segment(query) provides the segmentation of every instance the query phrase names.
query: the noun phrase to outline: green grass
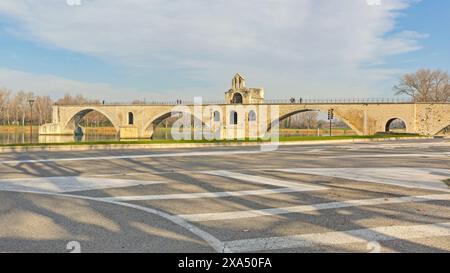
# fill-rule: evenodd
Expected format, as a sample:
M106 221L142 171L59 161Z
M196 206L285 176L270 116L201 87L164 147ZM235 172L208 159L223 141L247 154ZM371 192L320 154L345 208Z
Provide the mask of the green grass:
M73 142L51 143L33 143L11 144L1 144L0 147L16 147L39 146L53 146L76 145L100 145L123 144L169 144L192 143L257 143L267 141L262 139L254 140L245 139L245 140L174 140L125 140L121 141L117 140L94 141L80 142ZM396 134L394 135L380 135L358 136L296 136L280 137L280 142L295 141L308 141L331 140L360 139L364 139L387 138L395 137L400 138L417 137L419 135L403 134Z
M402 134L381 134L379 135L355 136L345 136L347 135L341 136L294 136L280 137L280 141L306 141L327 140L335 140L354 139L365 139L386 138L390 138L394 137L399 138L416 137L420 135Z
M444 183L449 187L450 187L450 178L443 180Z

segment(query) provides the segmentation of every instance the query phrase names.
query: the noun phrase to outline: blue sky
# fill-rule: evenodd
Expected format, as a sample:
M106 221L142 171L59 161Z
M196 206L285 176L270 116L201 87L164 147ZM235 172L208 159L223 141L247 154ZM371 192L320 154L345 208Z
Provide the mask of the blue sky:
M424 67L431 68L439 68L449 70L450 66L450 16L447 15L450 10L450 1L438 0L426 0L415 3L403 13L403 16L399 17L397 29L406 29L413 30L430 36L421 40L420 44L422 48L420 50L402 55L389 61L389 65L413 70Z
M176 98L191 99L195 96L202 96L206 99L221 99L236 71L245 75L249 86L264 87L268 98L302 97L306 98L331 97L392 97L392 86L402 74L424 67L450 70L450 36L449 1L439 0L408 1L404 0L381 0L381 6L368 6L365 0L282 0L278 1L260 0L249 0L244 3L234 0L209 2L194 0L190 2L154 0L147 1L81 0L79 6L68 5L66 0L31 1L27 0L3 0L0 4L0 86L14 90L24 89L39 94L48 94L56 98L67 92L86 95L92 98L120 101L139 99L155 100Z

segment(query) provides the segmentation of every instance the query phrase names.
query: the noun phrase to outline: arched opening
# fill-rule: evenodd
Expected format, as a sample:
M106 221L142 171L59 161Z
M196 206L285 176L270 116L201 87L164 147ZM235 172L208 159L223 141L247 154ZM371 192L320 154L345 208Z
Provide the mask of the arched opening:
M235 93L232 98L232 99L231 103L236 104L241 104L243 102L243 98L241 94L239 93Z
M248 120L249 122L253 122L256 121L256 112L252 110L251 110L248 115Z
M218 111L214 111L213 116L214 123L215 122L220 122L221 118L220 120L220 112Z
M94 109L85 109L80 111L73 116L66 125L66 129L73 132L76 141L83 141L114 140L118 140L118 130L109 118L104 114Z
M231 112L230 110L230 124L233 125L237 125L238 123L238 113L236 111L232 110Z
M446 127L441 130L436 134L438 135L448 135L446 136L450 135L450 125Z
M385 128L385 132L390 133L406 133L407 131L406 124L402 119L396 118L391 118L386 124Z
M133 125L134 123L134 114L131 112L129 112L128 115L128 123L129 125Z
M168 112L161 115L149 123L146 130L149 134L151 139L156 140L171 140L175 138L172 134L172 129L175 124L186 114L182 112ZM190 115L190 124L186 127L181 126L180 130L186 130L190 131L190 139L194 139L194 135L195 131L200 132L202 129L207 127L205 123L204 123L193 115Z
M278 126L279 134L282 137L290 137L309 136L313 137L320 136L330 136L330 122L328 119L328 113L313 109L301 109L303 110L294 111L282 116L268 125L268 132L271 132L273 127ZM336 136L351 136L361 134L355 128L344 119L339 117L335 114L334 118L331 122L331 135Z

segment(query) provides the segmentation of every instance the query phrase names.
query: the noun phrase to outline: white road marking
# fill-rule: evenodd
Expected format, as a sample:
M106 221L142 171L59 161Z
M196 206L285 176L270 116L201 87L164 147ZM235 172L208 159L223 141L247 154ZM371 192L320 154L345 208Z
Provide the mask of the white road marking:
M163 181L154 181L132 180L123 179L99 178L76 176L71 176L67 177L49 177L27 178L4 179L0 179L0 190L25 190L60 193L65 192L81 191L99 189L112 188L127 187L141 185L146 185L168 183Z
M379 143L375 144L363 143L359 143L355 145L346 145L336 146L337 148L348 149L385 149L406 148L424 149L432 147L450 147L450 142L428 143L420 143L414 142L412 143Z
M274 170L277 171L292 173L300 173L349 179L366 182L370 182L412 188L450 192L449 188L443 181L450 177L450 170L433 168L399 168L394 167L390 168L305 168L283 169Z
M413 153L407 154L408 153L402 154L367 154L347 155L326 156L325 156L321 158L330 159L351 158L380 158L401 157L429 157L446 158L450 157L450 153L446 152L442 153L417 153L411 154Z
M260 176L250 175L221 170L211 171L198 172L206 174L226 177L248 182L282 187L284 188L237 191L215 192L186 193L180 194L152 195L130 196L118 196L101 198L102 200L123 201L165 200L180 199L218 198L236 196L261 195L276 194L311 191L325 190L329 188L309 184L284 181Z
M211 234L193 225L186 221L182 218L175 215L171 215L162 211L134 204L120 202L108 200L103 200L98 198L86 196L75 195L59 193L43 192L39 191L21 190L5 190L3 191L11 192L28 193L53 196L73 198L95 201L100 202L117 205L143 211L147 213L157 215L170 221L194 234L205 241L208 245L212 247L216 252L223 253L231 252L222 242Z
M369 206L404 203L411 202L422 202L446 200L450 200L450 194L440 194L436 195L410 196L391 198L387 199L383 198L372 199L354 200L324 203L309 205L301 205L297 206L273 208L256 210L237 211L216 213L189 214L179 215L178 216L192 222L206 221L229 220L258 217L267 216L272 216L293 213L310 212L323 210L343 208L365 206Z
M309 153L319 153L324 151L326 149L315 149L307 151Z
M242 173L238 173L222 170L217 170L215 171L203 171L198 173L201 173L225 177L243 181L255 183L275 186L293 188L298 188L304 190L308 190L312 191L319 190L327 190L328 188L322 186L318 186L299 182L291 182L283 180L269 178L260 176L243 174Z
M307 153L318 153L323 152L327 149L322 148L320 149L302 150L292 151L292 149L290 150L278 149L277 151L273 151L276 153L285 154L295 154L299 155ZM331 147L329 148L333 148L335 147Z
M129 196L121 196L101 198L102 200L125 201L133 201L156 200L162 200L185 199L215 198L238 196L261 195L289 193L296 192L309 191L312 189L304 189L297 187L299 188L288 188L268 189L256 190L238 191L216 192L189 193L179 194L153 195Z
M60 162L71 161L85 161L108 160L125 159L148 158L176 157L204 156L230 155L243 154L254 154L261 153L261 151L250 151L240 150L238 151L220 151L198 152L169 153L168 153L137 155L107 156L95 157L80 157L64 158L42 159L13 160L0 161L0 164L13 164L36 163Z
M319 246L329 246L356 243L367 243L373 241L377 242L395 240L404 240L442 236L450 236L450 222L421 225L399 226L385 226L372 228L353 230L306 234L296 235L281 237L258 238L254 239L238 240L225 242L225 246L233 252L251 252L267 250L294 248L306 247L307 248Z

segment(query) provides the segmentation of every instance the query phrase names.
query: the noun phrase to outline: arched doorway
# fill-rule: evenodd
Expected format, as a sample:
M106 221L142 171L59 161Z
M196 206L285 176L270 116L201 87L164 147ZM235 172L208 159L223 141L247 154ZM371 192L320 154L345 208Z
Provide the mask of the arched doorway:
M399 118L393 118L387 121L385 128L385 132L394 133L406 133L407 131L406 123L401 119Z
M230 111L230 124L233 125L237 125L238 123L238 113L235 111Z
M253 122L256 121L257 117L256 119L256 112L252 110L251 110L248 115L248 120L249 122Z
M231 103L236 104L241 104L243 102L243 98L241 94L239 93L235 93L232 98L232 99Z
M134 114L131 112L129 112L128 115L128 123L129 125L133 125L134 123Z
M220 120L220 113L219 111L215 111L213 114L213 118L214 122L219 122Z

